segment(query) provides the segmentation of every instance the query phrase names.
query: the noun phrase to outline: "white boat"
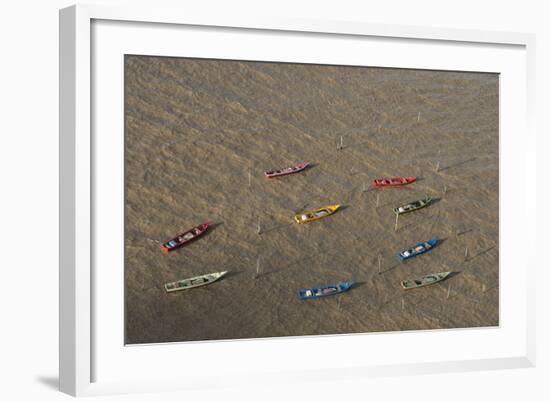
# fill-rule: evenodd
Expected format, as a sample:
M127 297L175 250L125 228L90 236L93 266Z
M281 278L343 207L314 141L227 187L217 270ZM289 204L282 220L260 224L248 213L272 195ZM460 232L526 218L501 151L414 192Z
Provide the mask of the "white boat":
M409 289L422 287L430 285L441 281L448 277L452 272L441 272L439 273L435 273L426 275L415 279L407 280L401 282L403 289Z
M202 286L213 283L225 275L227 271L217 272L202 275L165 284L165 288L167 292L173 292Z

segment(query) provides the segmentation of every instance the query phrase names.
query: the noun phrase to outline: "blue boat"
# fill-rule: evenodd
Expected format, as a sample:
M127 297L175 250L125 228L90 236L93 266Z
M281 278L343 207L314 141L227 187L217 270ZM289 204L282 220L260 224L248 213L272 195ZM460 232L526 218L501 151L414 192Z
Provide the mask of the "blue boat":
M336 295L336 294L344 292L350 289L353 285L352 281L338 282L340 283L327 285L312 288L308 288L300 289L298 293L299 298L302 299L318 298L326 296Z
M398 256L401 261L414 257L429 251L435 247L439 241L436 237L427 241L418 244L410 248L403 251L399 252Z

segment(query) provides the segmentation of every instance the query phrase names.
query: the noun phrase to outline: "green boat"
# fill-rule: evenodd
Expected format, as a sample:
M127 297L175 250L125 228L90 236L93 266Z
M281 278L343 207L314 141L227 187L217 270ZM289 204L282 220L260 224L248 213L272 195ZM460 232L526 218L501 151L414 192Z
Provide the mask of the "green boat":
M228 271L219 272L211 273L191 278L165 284L165 288L167 292L171 292L194 288L205 285L210 284L224 276Z
M415 279L403 281L401 283L403 289L409 289L422 287L433 284L439 282L443 280L451 274L451 272L442 272L438 273L435 273L420 277Z
M429 205L433 200L431 197L427 196L425 198L405 204L405 205L397 207L393 209L394 213L398 215L418 210Z

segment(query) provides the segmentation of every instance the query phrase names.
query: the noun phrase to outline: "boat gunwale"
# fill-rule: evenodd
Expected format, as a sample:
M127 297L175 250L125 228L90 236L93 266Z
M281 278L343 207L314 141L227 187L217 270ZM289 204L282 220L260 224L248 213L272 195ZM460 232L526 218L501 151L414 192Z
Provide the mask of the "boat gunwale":
M188 278L174 281L164 284L164 287L167 293L180 291L195 288L214 283L220 279L228 273L228 271L218 272L208 273L201 275ZM192 281L201 278L208 277L218 275L213 280L194 285L189 286L185 287L176 287L172 289L168 289L167 286L171 284L176 284L185 281Z
M294 215L294 220L299 224L306 223L318 220L331 215L335 213L342 205L340 204L332 204L334 205L329 205L310 211L308 211ZM317 216L309 218L305 220L301 220L300 217L304 216L304 215L317 213L324 210L328 210L328 214L321 216Z
M298 292L298 297L302 300L308 299L319 298L336 295L347 291L352 288L354 283L350 280L351 281L342 281L335 284L329 284L313 287L305 288L301 288ZM309 291L320 290L328 288L333 288L335 287L338 289L335 291L330 293L318 295L314 295L308 296L302 295L302 292Z
M404 214L416 211L428 206L432 203L433 199L431 196L426 196L424 198L409 202L403 205L393 208L394 213L398 215ZM424 203L419 206L412 209L399 212L398 209L414 203L417 202L421 202L424 201Z
M445 280L452 272L448 271L446 272L431 273L423 276L412 278L414 279L402 280L401 283L402 289L406 290L425 287L434 284L438 283ZM441 277L434 281L427 283L422 283L421 285L417 285L410 287L406 287L403 283L410 282L416 282L416 280L421 280L425 279L430 276L441 276L439 275L443 275L443 277Z
M430 239L419 243L405 249L399 252L398 253L397 255L401 261L403 261L423 254L428 252L432 250L437 246L440 241L440 239L436 237L434 237ZM424 246L424 249L408 256L403 256L403 252L413 249L421 245ZM426 248L424 245L428 243L429 245L430 243L430 248Z
M265 171L264 174L266 178L272 178L279 177L296 173L300 172L306 169L310 164L309 162L302 162L295 165L276 170L273 170ZM290 170L288 171L283 171L285 170Z
M161 249L165 252L169 252L177 249L181 247L186 244L191 242L203 235L208 229L210 225L209 221L194 226L191 228L175 236L170 239L165 241L160 245ZM189 239L184 241L178 241L178 243L172 247L165 246L170 242L178 239L176 238L181 238L187 234L198 228L200 229L200 233Z

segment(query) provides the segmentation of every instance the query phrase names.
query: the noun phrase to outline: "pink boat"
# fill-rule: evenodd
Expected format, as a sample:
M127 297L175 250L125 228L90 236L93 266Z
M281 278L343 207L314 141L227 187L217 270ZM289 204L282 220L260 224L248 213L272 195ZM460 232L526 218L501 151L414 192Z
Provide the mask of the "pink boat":
M283 176L295 173L302 171L308 167L309 163L308 162L304 162L291 167L284 168L284 169L269 171L264 172L265 176L268 178Z
M384 187L399 186L406 185L415 181L416 181L416 177L394 177L396 178L391 178L377 179L373 180L373 186L376 187Z

